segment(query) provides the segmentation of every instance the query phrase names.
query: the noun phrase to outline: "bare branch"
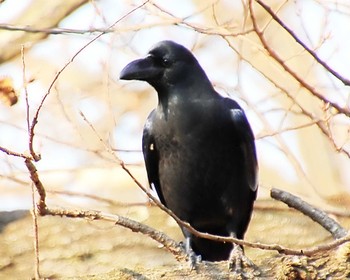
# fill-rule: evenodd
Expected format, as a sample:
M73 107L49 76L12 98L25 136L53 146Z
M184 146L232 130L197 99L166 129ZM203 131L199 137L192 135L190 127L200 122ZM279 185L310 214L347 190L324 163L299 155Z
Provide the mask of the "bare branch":
M150 237L161 244L170 252L175 256L178 261L186 260L187 256L182 246L162 232L133 220L121 216L116 214L112 214L104 213L98 211L84 210L77 210L55 209L46 209L43 215L64 216L70 218L83 218L93 220L100 220L109 221L129 229L134 232L138 232L146 235Z
M306 89L313 95L325 103L328 104L334 108L340 113L350 117L350 111L347 107L343 107L329 100L320 93L313 87L306 82L305 82L303 78L301 77L287 65L285 61L270 47L265 38L263 33L260 29L257 23L253 8L252 0L249 0L249 5L250 13L252 21L255 31L264 47L273 59L274 59L282 66L284 70L292 76L302 86Z
M341 238L347 235L348 231L344 228L341 225L331 218L324 212L312 206L306 202L290 193L274 188L272 188L270 193L272 198L283 202L287 204L288 206L296 209L305 215L311 218L311 219L319 224L329 232L330 232L335 239Z
M350 80L344 77L327 65L327 63L322 60L317 54L298 38L297 36L290 28L286 26L283 22L272 9L263 2L260 0L255 0L259 5L263 7L266 12L270 14L273 19L284 29L293 37L295 41L303 47L311 56L329 72L338 79L345 85L349 86L350 84Z

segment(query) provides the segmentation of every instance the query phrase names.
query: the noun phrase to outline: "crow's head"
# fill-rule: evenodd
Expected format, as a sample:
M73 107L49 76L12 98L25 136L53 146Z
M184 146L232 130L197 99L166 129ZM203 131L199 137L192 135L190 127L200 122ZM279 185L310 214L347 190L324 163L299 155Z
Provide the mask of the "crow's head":
M120 79L127 80L138 80L145 81L154 87L157 91L161 90L168 89L174 86L189 86L194 79L206 80L207 79L205 74L198 62L191 52L183 46L171 41L161 41L151 48L146 57L144 58L133 61L126 66L121 72Z

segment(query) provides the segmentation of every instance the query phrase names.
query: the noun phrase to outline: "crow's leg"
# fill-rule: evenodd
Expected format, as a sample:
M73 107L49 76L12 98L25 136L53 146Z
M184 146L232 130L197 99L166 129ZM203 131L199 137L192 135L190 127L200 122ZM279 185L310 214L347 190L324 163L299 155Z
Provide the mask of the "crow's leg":
M199 262L201 262L201 256L196 254L193 250L191 246L191 244L192 234L185 229L183 229L183 232L185 236L185 250L188 256L188 261L191 269L196 269Z
M236 276L235 279L251 279L258 274L259 274L257 267L248 257L246 257L241 246L236 244L233 244L233 248L230 254L229 259L229 270ZM231 233L232 237L236 238L236 234L235 233Z

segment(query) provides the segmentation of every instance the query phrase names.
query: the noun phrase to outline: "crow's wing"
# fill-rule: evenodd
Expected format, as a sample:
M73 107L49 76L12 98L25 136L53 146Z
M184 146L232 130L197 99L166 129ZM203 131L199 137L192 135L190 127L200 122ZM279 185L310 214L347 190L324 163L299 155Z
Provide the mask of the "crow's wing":
M160 200L166 206L163 194L161 190L159 176L159 157L156 145L155 144L154 137L152 133L153 119L156 110L153 110L148 117L144 127L142 141L142 147L145 163L148 179L150 186L155 189Z
M254 192L257 190L258 184L258 166L255 146L254 141L254 136L252 130L243 110L234 100L225 97L224 101L226 109L229 109L230 114L230 118L232 122L233 128L235 132L240 141L240 148L244 157L243 168L247 182L251 190Z

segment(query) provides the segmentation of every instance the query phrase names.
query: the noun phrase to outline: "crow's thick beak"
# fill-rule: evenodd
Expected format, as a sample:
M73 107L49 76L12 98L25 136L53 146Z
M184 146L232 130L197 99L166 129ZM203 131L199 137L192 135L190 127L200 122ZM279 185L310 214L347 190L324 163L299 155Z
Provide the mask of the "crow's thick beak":
M160 78L160 76L163 70L162 67L155 65L154 61L153 61L152 57L148 56L148 57L141 59L136 60L131 62L127 65L123 69L120 74L120 79L125 80L134 80L149 81Z

